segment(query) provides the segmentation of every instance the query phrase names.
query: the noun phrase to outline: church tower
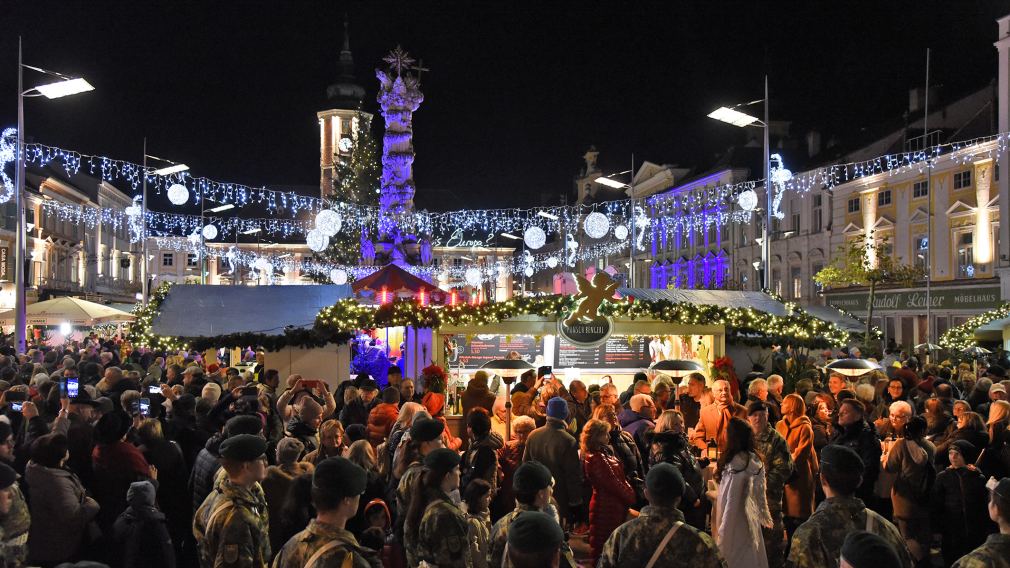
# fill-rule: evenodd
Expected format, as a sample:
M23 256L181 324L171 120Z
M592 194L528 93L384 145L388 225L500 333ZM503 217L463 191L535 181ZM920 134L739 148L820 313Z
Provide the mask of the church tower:
M327 98L330 109L317 112L320 129L320 164L321 172L320 185L321 197L326 197L332 193L337 182L337 166L341 160L349 160L359 120L371 121L372 115L361 111L366 89L357 83L354 72L354 65L349 43L348 23L345 18L344 27L343 43L339 58L339 75L336 83L330 85L327 89Z

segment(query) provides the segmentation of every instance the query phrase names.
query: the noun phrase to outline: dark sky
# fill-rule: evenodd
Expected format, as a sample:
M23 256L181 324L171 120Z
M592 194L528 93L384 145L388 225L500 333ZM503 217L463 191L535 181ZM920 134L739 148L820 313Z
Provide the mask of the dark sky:
M499 2L99 2L6 1L0 4L0 125L15 125L17 34L24 35L25 63L86 77L96 88L95 92L59 100L31 99L26 105L26 131L33 141L140 162L144 135L152 153L188 163L196 175L253 185L286 184L318 185L318 130L315 113L325 107L325 87L336 79L344 13L349 15L358 81L368 89L367 108L376 111L374 67L398 43L431 69L421 81L426 100L414 117L418 205L439 208L539 205L541 193L555 196L569 189L590 143L598 146L604 170L626 170L632 158L704 168L718 152L741 140L742 132L704 117L716 106L760 98L763 73L770 74L773 117L843 135L900 115L908 103L908 88L924 84L925 47L933 48L932 80L952 95L987 84L996 74L995 18L1010 12L1010 1L908 2ZM27 86L40 79L29 72Z

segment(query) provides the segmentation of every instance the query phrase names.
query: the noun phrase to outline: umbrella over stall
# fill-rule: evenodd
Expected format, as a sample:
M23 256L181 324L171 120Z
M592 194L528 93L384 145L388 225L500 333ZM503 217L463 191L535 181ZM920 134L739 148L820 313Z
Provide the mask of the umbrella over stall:
M52 326L67 324L76 326L91 327L102 324L134 321L136 317L132 314L104 305L73 297L61 297L35 303L26 306L27 325ZM0 314L0 325L7 326L14 325L15 317L15 310L10 310Z

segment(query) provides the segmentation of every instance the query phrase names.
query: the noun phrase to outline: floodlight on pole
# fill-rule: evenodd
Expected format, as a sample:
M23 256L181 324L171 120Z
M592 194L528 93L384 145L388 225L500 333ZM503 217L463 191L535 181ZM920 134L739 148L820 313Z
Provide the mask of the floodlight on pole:
M624 183L610 178L610 177L601 176L594 179L595 183L597 183L616 189L623 189L628 187L628 185Z
M47 98L52 99L60 98L94 90L94 87L86 80L82 78L73 78L35 87L34 89Z
M504 232L500 234L503 237L514 240L520 240L520 237L517 236L510 233Z
M217 213L229 210L235 208L234 204L225 204L220 206L212 208L213 209L207 210L212 213Z
M250 229L246 231L241 232L241 234L246 235L250 235L259 233L262 230L259 228L253 228L255 229Z
M184 164L173 164L168 166L154 170L153 173L159 176L165 176L186 171L190 169L188 165Z
M559 218L558 216L547 212L543 210L537 211L537 215L545 218L551 220L557 221Z
M739 127L745 127L755 123L761 123L760 119L755 117L728 107L720 107L707 115L710 118Z

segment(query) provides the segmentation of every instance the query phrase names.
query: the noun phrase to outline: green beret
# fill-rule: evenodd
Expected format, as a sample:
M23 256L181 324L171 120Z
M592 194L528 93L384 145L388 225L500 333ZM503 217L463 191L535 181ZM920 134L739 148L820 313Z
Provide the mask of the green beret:
M345 497L351 497L363 494L367 484L367 475L364 469L344 457L331 457L320 462L315 469L312 482L314 487Z
M685 489L685 482L681 473L676 467L669 463L661 462L650 468L646 477L646 486L650 494L660 499L666 500L670 500L682 497Z
M267 447L266 440L259 436L251 434L239 434L228 438L221 443L220 448L220 455L225 458L236 461L245 462L253 461L265 455Z
M858 454L852 449L846 446L834 445L828 445L821 449L819 457L821 468L837 472L857 472L861 475L865 470L864 465Z
M239 415L231 418L226 422L223 433L227 436L231 436L239 434L258 434L262 432L263 424L262 419L257 415Z
M445 448L438 448L428 453L424 458L424 466L434 471L443 472L447 472L460 464L461 459L459 454L453 450Z
M517 515L509 526L507 540L509 547L525 553L537 553L557 549L561 546L564 536L562 530L558 523L551 515L536 511L524 511Z
M864 531L855 531L847 535L841 548L840 554L842 559L854 568L873 568L879 566L900 566L900 560L893 546L876 534Z
M529 461L521 464L516 470L513 475L513 489L518 492L529 493L534 493L550 486L552 481L552 475L547 467L536 461Z
M6 464L0 463L0 490L6 489L15 483L17 479L17 475L16 471Z
M437 439L442 435L444 428L442 421L422 418L414 422L410 429L410 433L411 439L420 442L429 442Z

